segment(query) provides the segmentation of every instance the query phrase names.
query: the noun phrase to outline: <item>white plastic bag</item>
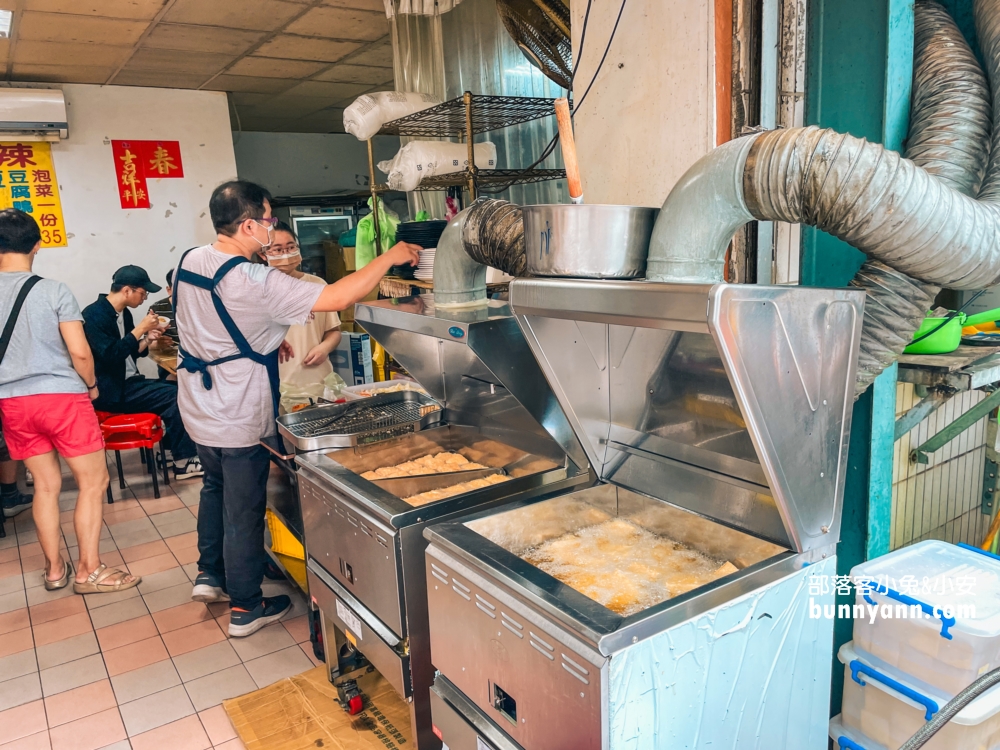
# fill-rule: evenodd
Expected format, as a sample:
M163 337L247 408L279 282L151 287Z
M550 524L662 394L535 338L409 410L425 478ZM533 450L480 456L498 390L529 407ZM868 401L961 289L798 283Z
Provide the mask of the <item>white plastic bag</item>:
M460 143L429 141L412 141L403 147L392 160L380 162L377 168L388 174L388 188L405 192L415 190L422 180L426 177L463 171L468 167L468 150L466 144ZM477 169L496 169L496 146L489 141L474 144L474 153Z
M396 92L378 92L360 96L344 110L344 129L362 141L366 141L375 135L384 123L406 116L441 103L440 99L428 94Z

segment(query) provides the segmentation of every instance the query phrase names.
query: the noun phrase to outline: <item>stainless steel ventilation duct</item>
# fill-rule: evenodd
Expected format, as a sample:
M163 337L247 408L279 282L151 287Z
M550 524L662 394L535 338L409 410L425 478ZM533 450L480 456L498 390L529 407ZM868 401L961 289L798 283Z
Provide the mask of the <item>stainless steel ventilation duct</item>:
M700 160L684 175L665 202L651 240L647 277L654 281L712 282L721 280L726 248L735 230L751 219L785 221L816 226L870 255L853 284L868 291L857 394L863 391L883 367L895 360L918 326L939 285L968 290L1000 282L1000 206L970 197L982 172L984 126L988 123L989 97L974 57L943 8L923 1L916 5L918 33L916 40L914 116L909 139L913 161L863 139L815 127L771 131L728 142ZM995 90L1000 89L1000 0L976 3L977 24ZM999 136L994 132L994 149L984 185L984 197L991 198L994 183L1000 195ZM706 210L712 211L713 220L705 221Z

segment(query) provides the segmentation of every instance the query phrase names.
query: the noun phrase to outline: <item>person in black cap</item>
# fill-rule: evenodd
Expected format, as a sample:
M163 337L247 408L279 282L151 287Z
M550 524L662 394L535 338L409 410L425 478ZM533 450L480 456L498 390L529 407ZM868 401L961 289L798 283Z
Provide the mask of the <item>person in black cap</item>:
M130 311L144 303L150 292L159 292L161 287L153 283L145 270L131 264L118 269L113 277L110 293L99 295L98 299L83 310L85 333L94 355L99 397L94 403L96 409L120 414L153 413L160 416L166 429L164 447L171 453L175 475L179 480L203 475L196 447L185 429L177 404L177 388L174 384L147 379L137 371L136 359L147 356L149 344L161 336L163 327L156 313L151 310L135 325Z

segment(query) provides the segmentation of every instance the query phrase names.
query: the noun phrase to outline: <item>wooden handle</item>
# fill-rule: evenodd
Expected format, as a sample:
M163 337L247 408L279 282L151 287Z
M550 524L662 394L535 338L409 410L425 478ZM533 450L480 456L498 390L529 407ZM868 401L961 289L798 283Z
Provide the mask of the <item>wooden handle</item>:
M565 165L570 196L574 203L582 202L583 191L578 162L568 100L564 98L555 99L555 110L560 139L561 148Z

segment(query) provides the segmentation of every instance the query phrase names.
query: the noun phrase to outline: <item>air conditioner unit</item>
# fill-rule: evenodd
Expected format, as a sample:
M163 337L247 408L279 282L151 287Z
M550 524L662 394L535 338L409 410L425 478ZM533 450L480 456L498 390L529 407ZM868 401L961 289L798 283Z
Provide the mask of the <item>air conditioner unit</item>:
M68 128L66 104L63 92L57 89L48 89L0 88L0 140L57 141L68 138Z

